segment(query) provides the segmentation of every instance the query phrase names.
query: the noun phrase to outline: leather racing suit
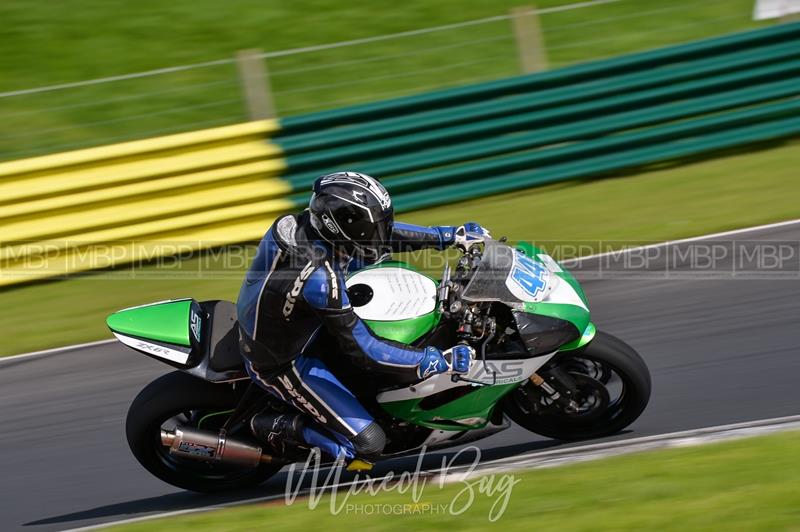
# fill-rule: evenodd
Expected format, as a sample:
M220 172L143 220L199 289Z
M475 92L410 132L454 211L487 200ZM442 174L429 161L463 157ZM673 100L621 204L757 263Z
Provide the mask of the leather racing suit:
M349 302L345 286L346 273L368 265L351 258L338 258L329 244L320 239L310 224L308 211L296 215L287 215L277 219L259 244L256 256L242 284L237 303L241 337L241 348L249 375L260 386L314 420L303 424L302 436L306 443L332 456L375 458L385 446L385 434L352 393L337 379L320 359L307 355L306 350L323 327L338 341L338 348L343 354L354 357L365 369L425 378L439 357L436 348L417 348L376 337L356 314ZM427 248L444 249L455 241L455 227L425 227L395 222L391 239L391 251L398 252Z

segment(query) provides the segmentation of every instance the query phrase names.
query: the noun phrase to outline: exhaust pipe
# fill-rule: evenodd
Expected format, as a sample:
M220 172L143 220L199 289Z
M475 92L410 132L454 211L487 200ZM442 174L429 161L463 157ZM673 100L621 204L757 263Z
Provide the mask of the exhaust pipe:
M253 468L262 463L270 463L274 461L274 457L263 453L262 448L248 443L244 441L228 438L224 429L217 432L178 426L174 431L161 430L161 444L170 448L169 453L175 456L208 462L212 461Z

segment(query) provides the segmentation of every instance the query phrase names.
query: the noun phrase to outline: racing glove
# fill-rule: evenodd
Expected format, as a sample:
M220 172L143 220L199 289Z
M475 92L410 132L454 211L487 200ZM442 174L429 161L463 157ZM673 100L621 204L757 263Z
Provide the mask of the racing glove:
M468 251L473 246L484 242L484 239L491 237L489 231L483 228L478 224L474 222L468 222L457 228L454 233L454 239L453 246L464 252Z
M427 347L419 364L418 371L418 375L420 379L425 379L431 376L442 373L455 374L465 374L469 372L471 363L475 356L475 351L471 346L460 344L442 352L433 347Z

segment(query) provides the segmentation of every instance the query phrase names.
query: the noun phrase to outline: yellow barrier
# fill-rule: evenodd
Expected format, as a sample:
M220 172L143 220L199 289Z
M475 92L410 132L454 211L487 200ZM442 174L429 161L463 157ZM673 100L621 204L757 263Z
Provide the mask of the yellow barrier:
M21 219L40 215L41 213L62 211L74 207L117 200L122 201L139 197L171 192L181 189L192 188L196 189L211 186L217 186L225 182L233 182L252 181L267 176L279 175L284 169L284 165L278 160L274 159L192 173L186 173L160 178L121 184L117 186L79 191L68 194L20 201L11 205L4 205L0 211L0 220Z
M3 240L0 244L0 287L100 268L107 268L169 254L173 248L165 243L180 242L196 250L259 238L277 215L293 208L293 203L283 197L291 191L290 185L278 177L286 168L280 147L270 142L267 136L279 130L277 121L260 121L0 164L0 219ZM114 254L108 255L92 252L100 246L114 247Z
M47 174L66 167L101 165L116 159L138 158L145 154L153 154L164 151L186 149L192 150L214 144L223 144L246 139L256 140L266 138L281 129L277 120L265 120L240 124L116 144L8 162L0 164L0 181L12 177L40 173Z

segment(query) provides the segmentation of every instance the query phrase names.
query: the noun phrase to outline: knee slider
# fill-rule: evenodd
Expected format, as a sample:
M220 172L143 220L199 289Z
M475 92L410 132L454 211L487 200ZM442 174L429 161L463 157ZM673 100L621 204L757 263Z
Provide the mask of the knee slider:
M372 422L365 428L350 440L355 450L356 456L369 459L378 457L382 452L386 444L386 435L382 428L377 423Z

